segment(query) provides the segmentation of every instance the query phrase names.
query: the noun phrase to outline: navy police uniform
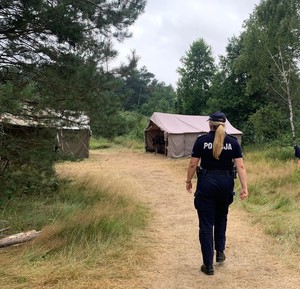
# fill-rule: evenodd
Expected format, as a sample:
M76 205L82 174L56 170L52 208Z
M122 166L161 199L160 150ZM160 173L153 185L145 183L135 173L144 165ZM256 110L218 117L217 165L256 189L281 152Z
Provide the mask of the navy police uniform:
M194 145L192 153L192 157L201 158L200 169L198 173L197 187L195 193L194 204L198 214L199 222L199 241L200 241L204 265L209 266L213 265L214 247L217 252L222 252L225 248L228 207L233 202L234 188L233 159L242 157L242 153L241 148L236 138L226 134L224 141L224 146L218 161L213 156L213 144L215 131L210 131L208 134L198 137Z
M300 158L300 147L296 145L294 147L295 152L295 156L296 158Z

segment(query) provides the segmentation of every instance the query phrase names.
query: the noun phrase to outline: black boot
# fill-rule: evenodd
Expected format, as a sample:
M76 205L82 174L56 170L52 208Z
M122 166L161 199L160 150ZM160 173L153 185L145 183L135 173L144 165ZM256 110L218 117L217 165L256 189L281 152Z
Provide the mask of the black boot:
M223 251L222 252L218 252L217 250L216 255L216 262L220 262L221 263L225 261L226 257Z
M213 265L208 266L204 265L201 266L201 271L207 275L214 275L214 270Z

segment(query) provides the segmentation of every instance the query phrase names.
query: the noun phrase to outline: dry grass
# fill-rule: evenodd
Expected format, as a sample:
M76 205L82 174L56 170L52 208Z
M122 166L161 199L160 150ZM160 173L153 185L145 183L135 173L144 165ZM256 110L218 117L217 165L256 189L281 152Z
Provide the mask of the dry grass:
M145 234L144 228L147 217L147 209L131 196L131 192L136 189L132 180L116 174L112 167L99 175L99 166L92 162L70 163L61 164L57 166L57 173L64 178L72 177L77 182L79 187L85 188L85 199L94 198L95 192L101 192L100 200L85 210L71 216L66 220L62 220L44 228L41 236L29 245L7 249L1 251L1 269L0 277L1 289L34 288L99 288L100 283L102 288L123 288L128 282L132 283L133 277L137 278L138 268L146 263L148 259L147 248L151 242L151 238ZM106 220L101 236L97 227L104 224L99 224L96 220ZM120 225L114 221L109 222L118 218ZM120 234L116 238L113 234ZM106 228L109 232L106 235ZM124 232L124 228L129 231Z
M1 266L0 279L1 289L12 289L27 288L34 289L47 288L52 289L135 288L139 288L140 272L153 260L158 238L155 232L150 231L148 226L145 231L142 225L133 230L127 237L114 240L106 239L92 234L90 226L94 221L111 215L114 204L124 200L123 212L118 212L122 215L134 217L140 204L141 187L137 185L138 175L130 175L124 176L121 171L117 169L118 162L112 162L102 158L101 154L94 153L89 160L77 163L68 162L57 165L57 174L63 178L71 178L78 183L79 187L85 187L85 199L93 198L96 192L100 191L111 198L99 197L101 201L90 206L88 210L74 215L70 215L67 221L59 221L50 226L44 228L41 236L30 245L1 250ZM248 175L250 198L245 202L236 201L234 206L243 207L251 214L252 222L262 225L265 232L275 237L278 242L278 254L285 252L284 256L289 256L289 252L299 253L299 203L300 199L299 184L299 172L296 168L296 164L292 161L282 162L257 159L254 155L248 154L244 157ZM162 158L161 165L171 168L175 176L182 176L184 188L184 181L188 159L177 160ZM77 239L74 229L81 238L86 234L78 234L78 230L88 230L90 238ZM148 168L150 173L157 173L153 164L148 166L143 167L143 174ZM118 157L126 158L127 150L121 150ZM131 151L130 158L134 163L134 155ZM72 235L75 239L65 238L66 235ZM104 166L100 164L107 161Z
M253 153L246 154L246 164L249 187L250 195L247 201L239 204L243 206L246 210L250 212L254 223L259 223L263 228L266 233L274 237L282 246L282 250L289 252L300 253L300 201L300 171L297 167L296 160L292 160L280 161L261 158L257 161L257 154Z

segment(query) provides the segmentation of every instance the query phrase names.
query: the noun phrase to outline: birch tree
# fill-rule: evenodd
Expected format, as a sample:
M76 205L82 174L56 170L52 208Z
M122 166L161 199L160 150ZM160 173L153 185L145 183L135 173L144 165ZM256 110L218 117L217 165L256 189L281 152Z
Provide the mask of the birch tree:
M300 97L299 93L300 67L300 4L299 0L292 0L288 1L278 0L264 0L256 8L253 13L245 24L245 31L243 35L243 47L239 62L242 67L247 68L248 77L247 80L247 91L249 95L262 90L270 96L270 101L277 102L277 104L283 103L287 108L289 115L289 119L293 144L296 144L295 115L295 108L299 105Z

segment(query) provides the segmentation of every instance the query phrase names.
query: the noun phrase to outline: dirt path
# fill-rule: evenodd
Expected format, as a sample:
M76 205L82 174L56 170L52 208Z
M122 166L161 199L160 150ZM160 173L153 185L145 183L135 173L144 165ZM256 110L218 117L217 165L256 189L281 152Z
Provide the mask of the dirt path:
M140 277L134 288L143 289L186 289L194 288L251 289L255 288L266 289L296 289L300 288L300 277L299 266L288 266L274 251L274 241L262 233L258 226L254 226L249 221L246 213L232 206L229 214L226 253L227 259L223 265L215 265L215 276L207 276L200 272L201 258L198 240L198 224L196 212L193 206L193 196L185 191L185 174L182 169L182 165L187 166L188 159L177 161L168 159L163 156L143 153L123 152L108 152L93 151L89 160L79 164L84 169L85 164L93 165L94 173L98 174L110 172L116 176L120 175L128 177L137 187L136 193L141 200L149 205L153 213L153 221L151 225L150 232L154 234L156 239L153 248L154 255L153 262L139 271ZM290 261L294 258L299 264L299 259L291 256Z

